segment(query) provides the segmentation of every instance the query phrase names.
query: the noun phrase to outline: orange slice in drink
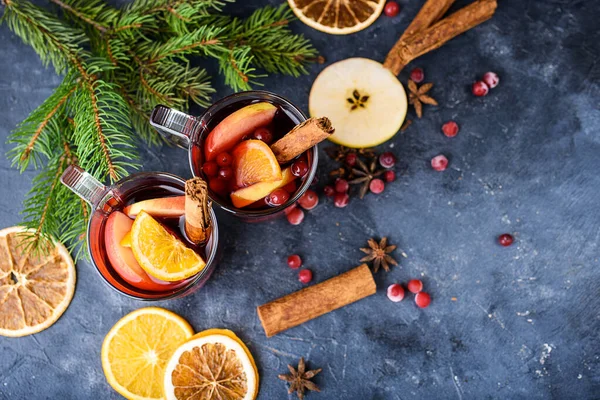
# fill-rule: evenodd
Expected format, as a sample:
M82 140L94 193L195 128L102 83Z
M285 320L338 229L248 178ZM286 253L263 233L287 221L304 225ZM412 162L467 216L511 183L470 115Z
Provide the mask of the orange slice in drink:
M282 179L281 169L275 155L267 144L258 140L246 140L235 147L232 153L233 157L233 167L235 174L236 183L238 187L246 187L261 182L270 182L277 181Z

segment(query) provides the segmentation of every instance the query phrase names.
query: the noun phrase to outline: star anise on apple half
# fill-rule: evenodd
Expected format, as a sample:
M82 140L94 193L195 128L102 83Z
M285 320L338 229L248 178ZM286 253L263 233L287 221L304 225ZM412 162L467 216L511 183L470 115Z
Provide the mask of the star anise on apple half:
M437 107L438 104L436 100L426 93L433 87L433 83L426 83L418 87L414 81L410 80L408 81L409 95L409 103L413 105L418 118L422 118L422 104L436 105Z
M278 375L278 378L290 383L288 393L296 392L299 399L303 400L306 389L307 390L321 392L317 385L310 380L320 372L323 370L321 368L314 370L306 371L306 368L304 358L302 357L299 362L297 369L295 369L290 365L287 366L291 374L282 374Z

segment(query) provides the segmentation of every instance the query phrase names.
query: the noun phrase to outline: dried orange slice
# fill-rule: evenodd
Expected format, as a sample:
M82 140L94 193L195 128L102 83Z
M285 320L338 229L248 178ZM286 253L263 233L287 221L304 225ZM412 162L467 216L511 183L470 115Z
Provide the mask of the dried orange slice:
M247 347L232 331L219 329L211 329L194 335L190 340L183 344L174 352L165 369L164 384L164 392L166 400L200 399L205 400L254 400L258 393L259 377L255 362Z
M297 17L303 22L309 26L320 31L332 34L343 35L357 32L370 26L380 15L385 5L386 0L288 0L289 5Z
M19 337L40 332L55 323L67 308L73 296L76 278L75 266L66 248L61 243L55 243L34 256L23 251L24 227L10 227L0 231L0 336Z
M246 187L261 182L274 182L282 179L282 174L280 166L273 152L265 142L258 140L246 140L237 145L232 152L233 160L233 167L235 175L236 183L238 187Z
M136 217L131 230L131 248L136 259L140 265L147 273L156 278L165 281L178 281L199 273L204 268L206 264L200 255L188 247L176 237L165 229L160 223L143 210Z
M116 323L106 336L103 343L101 352L102 366L108 383L119 393L128 399L141 400L153 400L163 399L163 381L165 366L175 350L193 335L193 331L190 325L181 317L165 309L153 307L139 309L128 314Z

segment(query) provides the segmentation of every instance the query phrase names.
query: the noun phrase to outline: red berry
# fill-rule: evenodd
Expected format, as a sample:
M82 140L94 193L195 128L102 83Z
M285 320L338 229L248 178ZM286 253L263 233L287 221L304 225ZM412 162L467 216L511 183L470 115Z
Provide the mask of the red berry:
M263 141L264 142L268 144L270 144L271 143L273 139L273 135L271 131L267 128L262 127L264 128L258 128L252 135L254 139Z
M370 191L375 194L379 194L383 192L385 188L385 183L380 179L374 179L370 182L369 187Z
M207 176L212 177L212 176L216 176L218 172L218 166L216 162L212 161L208 161L203 164L202 169L203 173Z
M286 190L289 193L295 193L295 192L297 188L296 181L293 181L289 183L282 187L282 189Z
M433 158L432 157L431 164L432 168L437 171L443 171L447 168L448 164L448 159L443 155L439 155Z
M384 8L384 13L389 17L394 17L398 14L400 10L400 7L396 2L392 1L388 1Z
M221 178L215 178L210 180L209 184L209 188L214 192L219 194L223 194L226 191L227 187L227 182Z
M305 193L305 194L301 196L298 202L302 208L306 210L310 210L314 208L318 205L319 201L319 200L318 196L316 192L310 189L308 189Z
M379 161L380 165L384 168L391 168L395 165L396 161L396 158L393 153L389 152L383 152L379 157Z
M385 171L384 175L383 175L386 182L391 182L395 181L396 177L396 175L394 171L390 170L386 171Z
M351 167L355 165L357 161L357 154L355 153L348 153L345 158L345 162L348 166L352 166Z
M459 128L458 124L454 121L449 121L442 125L442 131L446 137L454 137L458 134L459 130Z
M312 279L312 271L308 269L304 269L304 270L299 271L298 277L299 275L299 281L305 284L309 283Z
M397 284L393 284L388 287L387 292L387 297L393 302L399 302L403 300L405 294L404 289L401 285Z
M287 213L287 218L289 223L293 225L297 225L301 224L304 218L304 213L302 209L298 208L295 208L288 212Z
M298 177L302 177L307 174L308 170L308 164L303 160L299 160L295 162L294 162L291 167L291 171L293 175Z
M513 243L514 239L513 236L507 233L499 236L498 240L501 245L505 247L509 246Z
M232 156L229 154L225 152L218 154L216 158L217 164L222 167L228 166L231 164L232 160Z
M290 269L296 269L302 266L302 260L299 255L290 255L287 259L287 263Z
M493 72L488 72L483 76L483 80L487 85L490 89L491 89L495 88L499 83L499 78L497 74Z
M415 279L414 280L410 280L407 285L408 290L412 293L416 293L414 294L421 292L423 288L423 284L421 280Z
M334 196L336 192L333 186L329 185L326 185L323 190L325 195L328 197L332 197Z
M233 176L233 171L231 167L224 167L220 168L218 173L219 177L220 177L225 180L230 180Z
M284 204L289 200L290 196L288 192L284 189L283 188L279 188L270 193L268 197L267 198L267 203L272 206L279 206Z
M344 179L342 179L338 178L335 183L335 191L339 193L345 193L348 191L349 187L349 186L348 182Z
M417 306L421 308L425 308L429 306L431 302L431 298L429 294L425 292L420 292L416 294L415 298L415 302Z
M422 68L415 68L411 71L410 75L410 79L416 83L419 83L423 81L424 79L424 72Z
M476 81L472 86L472 93L476 96L480 97L485 96L489 93L489 88L485 82L481 81Z
M343 208L347 206L349 202L349 197L347 193L336 193L334 197L334 205L339 208Z

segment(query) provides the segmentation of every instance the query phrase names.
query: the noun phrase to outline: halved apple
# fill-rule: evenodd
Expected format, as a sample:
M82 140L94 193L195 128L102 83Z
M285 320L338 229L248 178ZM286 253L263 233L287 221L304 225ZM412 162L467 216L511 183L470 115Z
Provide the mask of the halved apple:
M228 116L222 121L210 132L205 141L204 148L206 161L211 161L220 153L230 150L246 136L251 134L258 128L266 126L271 123L277 110L275 106L269 103L263 102L249 105L234 112Z
M131 218L135 218L142 210L154 217L181 217L185 212L185 196L172 196L146 200L134 203L124 208L124 213Z
M282 179L271 182L261 182L238 190L230 194L233 205L237 208L243 208L261 199L270 194L274 190L287 185L295 180L297 178L291 172L291 166L282 171Z
M246 140L235 147L232 153L233 159L233 168L235 176L236 186L243 188L261 182L272 182L280 180L282 178L280 166L273 152L267 144L259 140Z

